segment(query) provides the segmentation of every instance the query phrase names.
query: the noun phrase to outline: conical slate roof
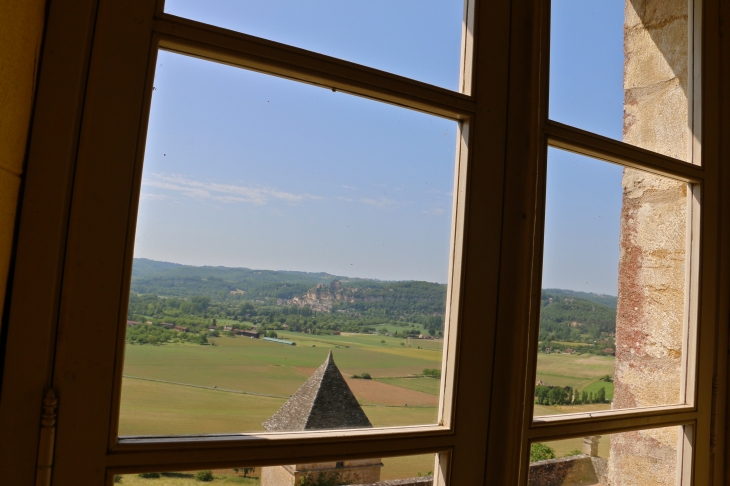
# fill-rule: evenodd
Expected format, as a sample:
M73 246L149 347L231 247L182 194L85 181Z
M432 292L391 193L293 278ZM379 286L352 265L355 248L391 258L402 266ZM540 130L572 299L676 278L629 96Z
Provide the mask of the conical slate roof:
M289 399L275 414L262 424L267 430L275 432L331 429L370 428L372 425L357 401L334 362L331 350L325 362L314 373Z

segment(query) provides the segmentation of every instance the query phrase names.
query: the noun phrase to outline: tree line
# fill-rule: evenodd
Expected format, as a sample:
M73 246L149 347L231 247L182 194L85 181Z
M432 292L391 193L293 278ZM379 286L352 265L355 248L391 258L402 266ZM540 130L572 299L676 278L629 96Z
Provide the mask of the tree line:
M226 332L222 329L207 331L212 326L217 326L217 319L226 319L232 329L248 329L255 325L261 333L286 329L290 331L326 335L335 332L372 332L387 333L387 326L397 326L401 330L393 332L396 337L415 337L423 333L429 333L434 336L443 336L442 327L437 320L422 319L431 326L421 326L409 320L419 320L418 315L405 317L401 316L394 318L376 312L360 314L314 312L309 307L291 306L280 306L270 303L243 301L216 301L206 296L196 296L186 299L175 297L163 297L151 294L139 294L132 292L129 299L128 320L143 322L152 321L152 327L161 329L152 334L161 342L167 342L173 339L191 339L164 333L165 329L162 322L187 327L192 334L206 333L213 336ZM148 326L142 326L138 330L136 326L128 331L128 336L135 336Z

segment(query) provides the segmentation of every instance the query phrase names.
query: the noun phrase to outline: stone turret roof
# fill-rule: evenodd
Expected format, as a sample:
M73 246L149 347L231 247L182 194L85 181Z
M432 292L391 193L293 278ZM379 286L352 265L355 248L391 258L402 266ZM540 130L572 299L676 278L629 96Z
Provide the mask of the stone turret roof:
M262 424L268 430L274 432L333 429L368 428L373 427L357 401L333 360L331 350L325 362L314 373L275 414Z

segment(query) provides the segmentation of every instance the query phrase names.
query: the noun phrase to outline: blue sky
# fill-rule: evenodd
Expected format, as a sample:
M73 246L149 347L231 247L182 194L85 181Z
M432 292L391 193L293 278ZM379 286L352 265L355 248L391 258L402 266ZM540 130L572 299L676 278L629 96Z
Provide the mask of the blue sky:
M146 153L135 256L196 265L217 265L286 270L324 271L339 275L387 279L411 279L445 282L447 278L457 124L447 120L320 88L161 51L158 59ZM353 2L287 0L251 1L167 0L168 12L350 60L452 89L457 87L463 1L414 0ZM549 162L543 286L616 294L621 168L551 149ZM551 118L616 138L621 137L623 46L623 1L554 1L550 109Z
M135 256L199 265L206 264L284 270L325 271L339 275L387 279L414 279L444 282L447 274L454 173L456 122L337 92L169 53L160 53L147 143Z
M169 13L325 54L451 89L458 89L463 8L464 0L206 0L166 0L165 10Z
M621 178L622 167L550 148L548 158L543 275L543 288L559 288L617 295L621 200L622 196ZM554 0L551 19L550 119L620 140L622 135L623 101L623 38L624 0Z

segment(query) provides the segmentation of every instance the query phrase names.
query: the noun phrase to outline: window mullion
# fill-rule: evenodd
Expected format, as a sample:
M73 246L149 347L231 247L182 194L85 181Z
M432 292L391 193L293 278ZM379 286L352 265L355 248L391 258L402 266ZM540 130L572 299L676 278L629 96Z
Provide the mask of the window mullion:
M580 427L575 424L568 426L561 426L545 430L541 430L539 434L529 435L528 439L532 442L547 442L557 440L569 439L594 435L605 435L616 434L625 432L669 427L676 426L693 426L696 422L690 419L696 415L688 415L685 417L659 416L648 422L615 422L604 424L584 424L586 427ZM686 420L678 420L682 418Z
M697 419L698 413L690 407L676 407L672 410L668 407L657 407L650 412L611 413L600 416L596 414L579 414L586 416L582 417L569 416L542 423L534 423L528 430L528 435L531 439L552 440L583 435L593 435L599 431L612 432L676 425L682 425L690 423Z
M267 443L256 442L247 447L235 438L214 442L208 441L204 438L191 438L187 441L183 438L177 437L164 441L160 439L146 443L125 444L106 456L106 467L120 469L125 468L136 471L142 471L148 468L159 470L174 468L184 464L186 468L215 468L238 467L246 465L258 466L280 464L284 458L296 458L298 462L311 463L360 458L399 456L447 451L454 449L455 437L451 434L425 436L415 433L396 437L381 436L377 438L353 435L344 441L336 437L308 441L284 439L272 440Z
M476 102L466 95L354 63L275 42L177 17L169 14L162 14L154 21L153 30L161 36L160 47L171 51L280 76L403 106L433 114L456 119L465 119L476 111Z
M352 442L362 440L372 442L382 441L397 444L399 440L417 438L424 441L423 446L428 448L436 444L452 443L443 438L452 436L453 432L442 426L406 426L383 429L362 429L330 431L314 431L266 434L222 434L218 435L153 437L147 436L120 438L118 443L111 449L112 454L118 453L159 451L172 450L233 448L239 450L247 448L256 449L267 449L292 445L314 447L341 444L345 447Z
M628 144L553 121L548 121L545 126L545 130L549 145L564 150L649 172L659 175L666 176L692 183L702 181L705 175L701 167Z

